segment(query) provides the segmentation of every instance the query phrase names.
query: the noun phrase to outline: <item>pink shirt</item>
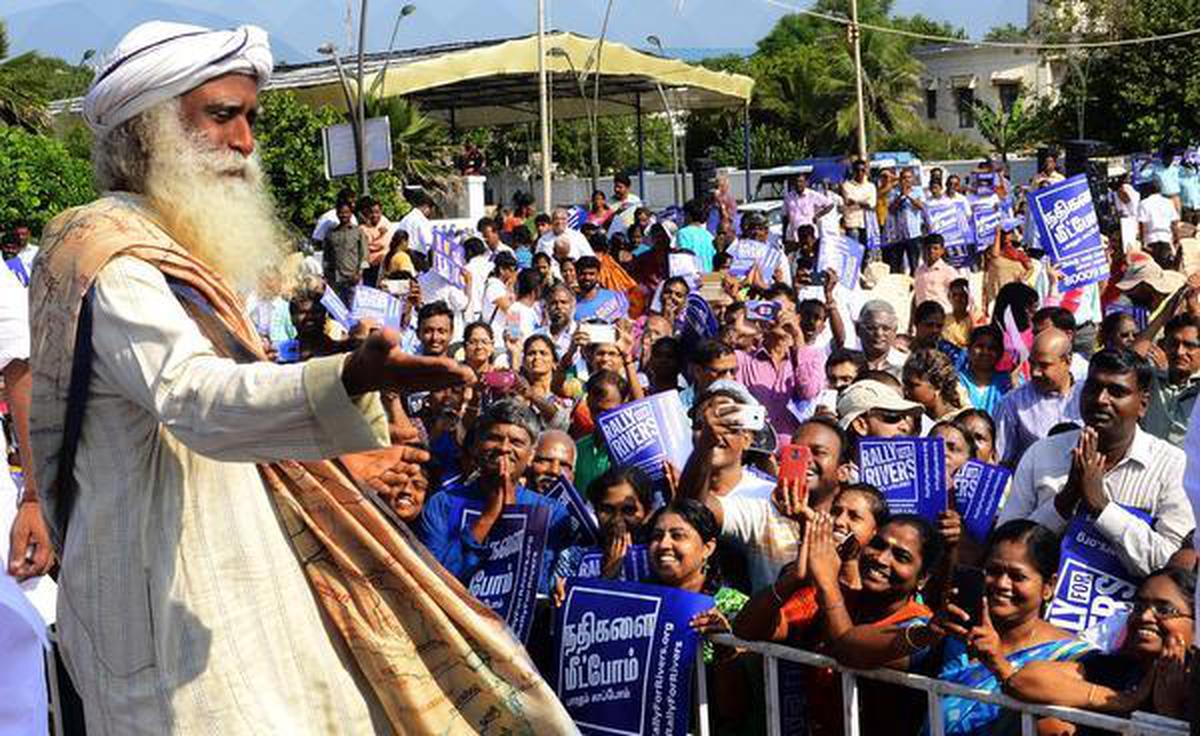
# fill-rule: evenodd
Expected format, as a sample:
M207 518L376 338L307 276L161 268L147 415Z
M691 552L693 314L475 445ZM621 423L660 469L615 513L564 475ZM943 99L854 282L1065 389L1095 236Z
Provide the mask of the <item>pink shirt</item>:
M736 351L737 379L766 409L769 422L781 437L793 435L800 424L788 407L793 399L804 401L813 399L823 390L825 383L824 364L827 355L822 347L806 346L791 351L790 358L776 366L765 349L761 348L751 352Z
M914 284L914 300L916 305L929 300L938 301L949 314L952 308L948 296L949 289L951 282L964 276L960 270L950 265L944 259L938 261L932 266L927 266L923 261L916 269Z

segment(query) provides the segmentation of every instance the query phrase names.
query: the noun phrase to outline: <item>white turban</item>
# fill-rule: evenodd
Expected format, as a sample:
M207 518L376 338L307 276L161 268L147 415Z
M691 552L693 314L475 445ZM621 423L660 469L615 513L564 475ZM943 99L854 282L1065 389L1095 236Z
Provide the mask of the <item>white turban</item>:
M217 77L232 73L243 73L256 76L259 89L268 81L273 65L267 34L262 28L247 25L231 30L212 30L198 26L152 20L134 28L118 43L109 60L98 72L84 101L83 117L94 133L101 135L161 102L177 97Z

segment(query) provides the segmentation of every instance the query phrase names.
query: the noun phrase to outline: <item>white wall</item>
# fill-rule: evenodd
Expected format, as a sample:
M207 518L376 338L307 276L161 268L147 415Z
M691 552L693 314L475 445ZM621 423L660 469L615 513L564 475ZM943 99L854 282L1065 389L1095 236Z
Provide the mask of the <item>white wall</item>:
M945 131L960 134L981 143L985 142L976 127L960 128L957 104L957 88L973 88L975 99L999 110L1001 85L1017 83L1026 102L1036 98L1056 99L1065 71L1062 63L1045 60L1035 51L985 47L921 47L913 53L925 66L919 82L921 98L917 106L918 116ZM928 119L925 95L927 90L937 90L936 118Z

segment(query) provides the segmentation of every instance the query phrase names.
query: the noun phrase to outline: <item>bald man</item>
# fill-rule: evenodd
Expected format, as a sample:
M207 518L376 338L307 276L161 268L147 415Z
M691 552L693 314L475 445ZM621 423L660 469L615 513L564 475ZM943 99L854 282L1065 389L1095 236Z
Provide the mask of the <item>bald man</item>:
M1035 338L1029 360L1030 382L1004 396L996 410L997 450L1005 465L1015 467L1025 450L1037 440L1047 436L1051 427L1064 422L1081 423L1079 396L1080 384L1074 380L1070 371L1072 343L1070 336L1055 327L1043 331Z
M539 492L544 493L550 489L561 475L573 482L576 459L576 445L567 433L559 430L545 430L539 437L532 460L527 471L530 484Z

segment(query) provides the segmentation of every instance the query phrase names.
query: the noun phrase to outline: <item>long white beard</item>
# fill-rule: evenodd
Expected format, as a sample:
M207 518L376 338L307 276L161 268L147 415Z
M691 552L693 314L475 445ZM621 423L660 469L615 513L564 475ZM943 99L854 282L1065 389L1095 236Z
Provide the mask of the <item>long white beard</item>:
M260 162L256 156L245 157L233 150L216 148L200 135L185 129L177 103L168 103L148 112L151 147L145 180L144 193L170 235L194 256L212 268L241 293L253 289L261 272L280 263L287 250L283 228L275 217L272 200L265 186Z

